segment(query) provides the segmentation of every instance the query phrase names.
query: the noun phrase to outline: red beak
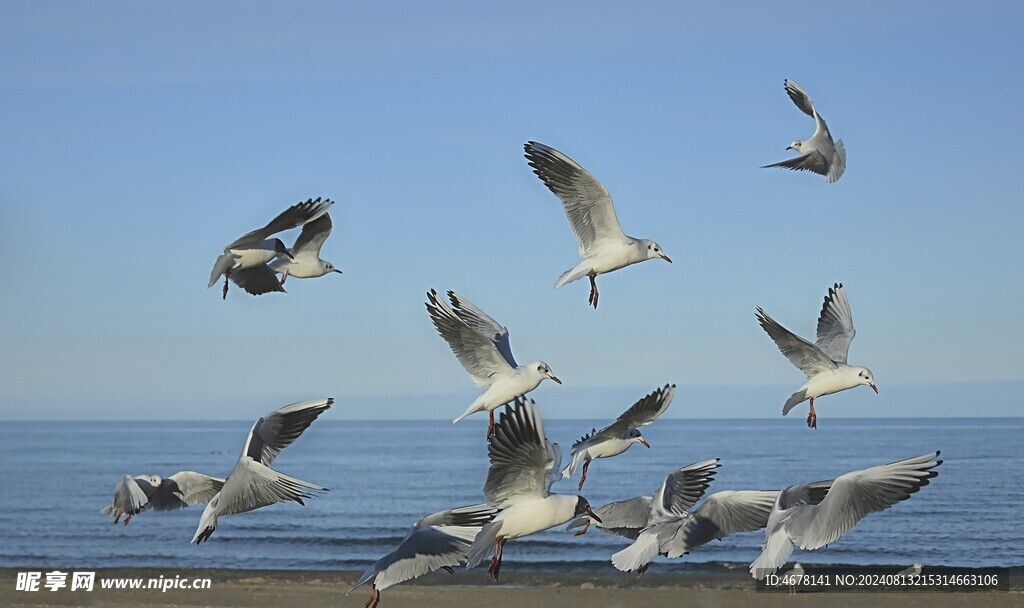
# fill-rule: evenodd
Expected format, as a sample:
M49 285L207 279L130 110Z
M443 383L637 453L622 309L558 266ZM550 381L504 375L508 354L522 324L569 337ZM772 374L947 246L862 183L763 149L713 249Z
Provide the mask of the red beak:
M639 442L648 448L650 448L651 447L649 443L645 440L643 438L639 438Z
M562 381L556 377L552 375L548 377L550 378L550 379L559 384L562 384Z
M662 254L660 257L666 261L670 263L672 263L672 260L666 255Z
M879 391L876 385L872 383L870 386L874 391L874 392L879 393Z

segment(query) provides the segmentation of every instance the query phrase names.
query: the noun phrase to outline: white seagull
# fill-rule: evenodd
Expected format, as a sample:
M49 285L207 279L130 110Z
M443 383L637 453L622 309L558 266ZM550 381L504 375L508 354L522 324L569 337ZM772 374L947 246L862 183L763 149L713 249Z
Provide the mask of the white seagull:
M453 424L476 412L489 411L488 437L494 432L494 410L537 388L544 379L550 379L559 384L561 380L554 376L549 366L542 361L535 361L522 366L517 365L510 349L508 330L466 299L448 290L451 306L433 289L427 295L426 307L434 325L478 387L488 387L462 414L453 420Z
M841 177L846 167L846 154L843 140L834 141L825 122L817 112L808 94L796 83L790 80L784 80L786 92L800 110L815 119L816 129L810 139L793 141L786 149L798 152L800 156L762 167L762 168L781 167L799 171L810 171L825 176L827 183L833 183Z
M467 558L467 568L476 567L493 549L493 557L487 572L497 581L499 575L505 543L509 540L530 535L567 522L572 518L586 515L600 522L585 498L577 495L550 494L550 485L559 479L560 453L557 445L546 441L540 412L533 402L520 399L513 405L506 406L489 440L488 450L490 465L484 491L486 502L500 511L493 521L483 526L473 543Z
M578 265L562 274L555 284L555 289L587 276L590 280L591 290L588 302L596 309L599 295L595 278L599 275L608 273L642 261L659 258L671 263L671 259L666 255L660 245L654 241L627 236L620 226L611 196L604 186L593 176L572 159L555 149L531 140L524 145L526 157L535 173L562 202L570 224L579 244L579 254L583 259Z
M835 284L826 295L818 321L816 343L812 344L783 327L758 306L756 316L761 326L791 363L805 373L807 380L803 386L786 401L782 412L784 416L795 406L809 399L810 407L807 423L810 428L816 428L816 415L813 402L816 398L863 385L869 386L878 394L872 373L867 367L847 365L848 350L855 334L850 307L842 284Z
M599 431L594 430L572 445L570 464L563 471L564 478L571 478L582 462L583 472L577 489L581 490L587 477L588 468L593 459L613 457L623 453L633 445L638 443L650 448L649 444L642 436L639 427L651 424L654 420L666 411L674 397L675 385L668 385L658 389L639 400L610 425Z
M286 475L269 468L281 451L293 443L315 419L333 404L333 397L299 402L268 413L258 419L251 429L239 458L220 491L207 504L192 542L199 544L209 539L216 529L219 517L249 511L281 502L294 501L304 505L303 499L309 498L328 489Z
M415 523L396 549L373 563L346 595L373 579L371 594L365 608L376 608L380 601L382 591L389 587L442 568L453 574L453 567L464 563L473 540L483 525L493 520L497 511L485 503L442 511L423 517Z
M320 251L325 241L331 233L332 223L329 213L325 213L320 217L305 224L290 251L291 257L285 256L279 256L270 263L271 270L281 274L280 285L283 286L288 276L299 278L313 278L320 277L332 272L342 274L331 262L320 259Z
M750 573L759 580L775 572L785 564L797 546L804 550L815 550L827 546L847 533L868 514L885 510L908 498L930 482L939 472L932 470L940 465L939 451L885 465L847 473L833 480L789 487L780 493L773 507L767 523L765 543L761 555L750 565Z
M157 475L125 475L116 486L112 502L101 509L101 513L115 518L113 523L117 524L123 514L125 517L124 525L128 525L132 517L151 507L156 511L166 511L178 509L198 504L207 504L221 489L225 480L190 471L181 471L167 478L163 478Z
M223 254L219 256L211 273L208 289L224 275L223 299L227 296L229 279L252 295L284 291L274 272L267 264L278 256L293 257L279 238L269 238L274 234L300 226L317 219L326 213L333 203L329 200L317 198L293 205L283 212L262 228L249 232L225 247Z

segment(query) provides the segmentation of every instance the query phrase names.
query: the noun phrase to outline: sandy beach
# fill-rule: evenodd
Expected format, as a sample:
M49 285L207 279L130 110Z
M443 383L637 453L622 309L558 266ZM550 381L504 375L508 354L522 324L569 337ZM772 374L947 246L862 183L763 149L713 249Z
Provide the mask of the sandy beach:
M696 606L727 608L747 606L818 606L826 598L832 608L860 606L887 606L940 608L969 604L975 607L1021 605L1024 600L1019 570L1014 570L1010 593L919 593L897 594L856 593L804 593L796 595L757 592L753 582L743 573L715 574L648 574L640 580L617 574L548 574L508 572L500 584L489 582L483 572L459 573L457 577L436 573L384 591L381 607L522 606L584 606L591 608ZM346 598L345 593L358 576L356 572L223 570L125 569L96 571L97 585L93 592L43 589L33 592L15 591L17 569L1 569L0 606L241 606L362 607L370 592L361 588ZM130 590L98 589L100 577L160 577L185 579L209 578L210 589Z

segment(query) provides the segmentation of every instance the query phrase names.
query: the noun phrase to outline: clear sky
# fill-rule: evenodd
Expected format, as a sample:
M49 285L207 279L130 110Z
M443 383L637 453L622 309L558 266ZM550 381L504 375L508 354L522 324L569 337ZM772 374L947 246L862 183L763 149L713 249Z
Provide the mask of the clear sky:
M536 2L493 3L5 2L0 7L0 251L6 263L0 298L0 419L245 418L292 401L333 394L338 416L450 418L464 410L477 391L430 324L422 303L428 288L455 289L510 327L518 360L545 359L566 385L546 384L533 394L551 417L607 417L660 383L684 386L671 413L680 416L774 416L803 379L758 327L753 312L759 304L790 329L810 338L825 289L835 281L845 282L858 329L849 360L872 368L882 394L860 389L822 400L819 415L1019 415L1023 387L1024 152L1023 4L1007 2L708 3ZM561 149L595 174L613 194L626 233L658 240L676 263L648 262L601 278L601 307L588 309L586 281L554 291L553 280L577 262L576 245L559 204L527 167L521 145L532 138ZM205 284L221 247L301 199L332 197L335 228L322 253L346 274L288 283L289 293L254 298L234 289L225 302ZM789 157L785 147L814 128L782 91L785 77L803 84L849 153L847 174L830 186L820 176L757 168Z

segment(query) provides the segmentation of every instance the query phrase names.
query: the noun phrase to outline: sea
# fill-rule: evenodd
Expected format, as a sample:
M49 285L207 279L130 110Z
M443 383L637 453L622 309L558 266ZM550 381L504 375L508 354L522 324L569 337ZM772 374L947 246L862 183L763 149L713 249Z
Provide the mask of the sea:
M394 548L415 520L431 512L480 502L487 470L486 417L477 415L454 426L446 421L331 421L329 411L277 459L275 469L331 489L303 505L289 503L222 518L213 539L199 546L190 544L203 507L170 512L143 512L125 527L100 514L123 474L169 475L184 469L225 477L235 463L252 421L108 422L0 422L0 567L194 567L240 569L361 570ZM905 565L914 564L979 567L1024 565L1024 418L848 419L821 417L817 431L806 428L800 419L702 420L658 420L643 431L652 448L636 445L623 455L593 462L583 493L593 506L653 492L671 470L709 458L721 458L721 467L709 491L776 488L832 478L847 472L941 449L943 462L931 484L890 510L868 516L853 531L826 548L815 552L797 551L793 559L808 564ZM579 538L559 528L512 542L506 547L504 571L613 572L608 559L627 542L594 529ZM746 533L713 542L679 559L658 558L651 571L672 572L716 571L742 568L757 556L764 533ZM599 421L546 420L546 435L566 448ZM576 479L557 483L552 491L576 494Z

